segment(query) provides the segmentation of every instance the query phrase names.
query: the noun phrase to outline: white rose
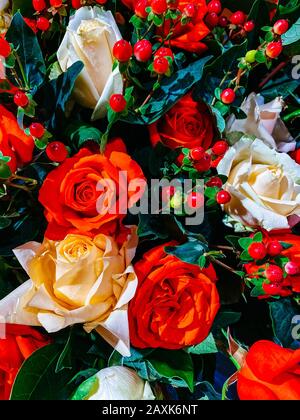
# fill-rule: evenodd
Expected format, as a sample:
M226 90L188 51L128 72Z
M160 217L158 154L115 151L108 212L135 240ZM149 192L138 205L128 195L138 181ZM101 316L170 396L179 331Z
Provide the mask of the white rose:
M218 173L229 177L224 189L229 191L232 197L231 201L224 207L225 212L232 218L248 226L260 226L268 230L288 228L299 221L300 211L300 165L296 164L286 153L278 153L268 147L259 139L254 140L244 137L232 147L228 151L218 166Z
M153 400L155 399L149 383L140 378L134 370L121 366L115 366L103 369L83 383L79 386L72 399L75 400Z
M75 15L71 17L65 36L57 53L59 63L63 71L65 71L78 60L83 61L84 67L76 82L74 90L74 98L81 106L95 110L93 111L92 120L96 120L106 115L106 105L111 95L117 93L122 93L123 89L123 82L118 67L112 72L113 62L112 50L115 43L121 39L121 35L111 12L102 10L98 7L82 7L76 11Z
M247 116L247 119L238 119L233 115L228 119L226 130L227 133L238 132L248 135L252 135L262 140L270 147L279 151L287 153L294 150L296 143L295 141L280 118L280 114L284 106L283 100L279 97L268 103L264 104L264 98L260 95L253 93L246 98L241 107Z

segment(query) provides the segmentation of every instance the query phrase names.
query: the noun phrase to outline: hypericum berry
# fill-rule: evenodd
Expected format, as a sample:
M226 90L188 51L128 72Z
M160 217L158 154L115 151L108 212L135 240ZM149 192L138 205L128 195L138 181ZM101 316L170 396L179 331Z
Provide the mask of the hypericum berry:
M255 260L261 260L265 258L267 254L267 250L264 244L262 243L256 242L252 242L248 248L248 252L251 258L252 258Z
M47 156L51 161L59 163L65 161L68 156L68 151L66 147L62 142L56 141L48 144L46 148L46 152Z
M156 57L154 58L153 67L154 71L158 74L164 74L168 72L169 68L169 61L164 57Z
M209 13L216 13L218 15L220 14L222 10L222 6L220 1L218 0L213 0L208 3L207 8Z
M257 51L255 50L251 50L247 52L245 58L246 62L251 64L255 62L256 62L256 57Z
M264 292L268 295L273 296L280 295L280 294L282 291L282 287L280 284L276 283L263 283L262 285Z
M184 198L181 192L179 191L177 191L173 196L170 201L170 207L174 209L177 209L182 207L183 200Z
M36 25L39 30L43 31L43 32L48 30L50 27L50 23L48 19L42 16L37 19Z
M113 56L120 62L127 62L131 58L133 51L132 47L128 41L122 39L122 40L117 41L114 45L113 50Z
M135 6L135 14L142 19L146 19L148 15L146 9L148 5L148 1L146 0L141 0L137 2Z
M213 168L217 168L217 167L223 158L223 156L220 156L218 157L211 162L211 167Z
M60 8L62 5L62 0L50 0L50 5L55 8Z
M32 136L39 139L42 138L45 132L45 129L43 125L39 123L32 123L29 128L29 129L31 136Z
M231 201L231 197L230 193L224 190L220 190L216 195L216 200L218 204L223 205L229 203Z
M167 5L167 1L165 0L152 0L151 3L151 7L154 14L160 15L166 12L168 7Z
M234 102L236 97L235 91L233 89L229 88L223 90L220 97L221 97L221 101L225 104L230 104Z
M186 199L188 206L192 209L197 209L203 207L204 203L204 195L198 192L191 192L187 197L187 201Z
M97 3L103 5L107 3L107 0L96 0Z
M202 159L203 158L205 153L205 149L202 147L196 147L191 150L189 154L190 158L194 161L198 161Z
M218 26L222 27L223 28L227 27L228 23L228 19L224 16L220 16L218 20Z
M174 59L174 55L171 49L167 47L161 47L155 52L154 57L171 57L173 61Z
M283 49L283 47L281 41L275 41L269 43L266 48L266 54L268 58L274 59L278 57L281 53Z
M168 203L174 195L176 192L176 190L175 186L167 186L162 188L162 201L166 203Z
M283 279L283 272L281 268L279 266L275 265L269 265L269 266L265 271L265 275L268 280L272 283L280 283Z
M212 148L212 152L216 155L218 156L223 155L225 154L229 147L227 142L223 140L219 140L221 141L216 142Z
M182 166L183 162L183 160L185 156L183 153L180 153L176 159L176 161L177 165Z
M14 98L14 103L19 107L25 108L29 103L29 100L27 96L24 92L20 91L19 91L15 93Z
M235 25L243 25L245 23L246 19L246 15L242 11L238 11L234 13L233 13L230 18L230 22Z
M274 240L276 241L272 241L267 244L267 251L269 255L273 257L277 256L281 254L283 250L283 248L279 241L278 241Z
M244 30L247 32L252 32L254 30L255 26L255 24L253 20L249 21L247 21L244 25Z
M273 32L278 35L282 35L288 31L289 27L289 22L287 20L283 19L281 19L276 22L273 27Z
M151 58L152 54L152 46L151 42L145 39L137 42L134 46L134 55L137 60L141 62L146 62Z
M211 157L208 153L204 153L203 157L194 164L194 168L199 172L204 172L208 171L211 167Z
M110 97L110 101L109 102L110 106L114 112L119 113L124 111L127 105L127 101L126 100L122 94L114 94Z
M40 12L46 8L46 4L45 0L32 0L32 5L35 11Z
M213 28L217 26L219 21L219 18L217 14L215 13L208 13L205 18L205 23L211 28Z
M213 177L205 184L209 187L214 187L221 188L223 186L223 182L222 181L219 177Z
M195 18L197 14L198 10L197 6L195 4L191 3L189 5L188 3L184 9L183 14L187 17L191 19Z
M72 1L71 3L73 8L75 9L79 9L82 5L81 0L72 0Z
M168 6L170 10L176 10L178 8L179 0L168 0Z
M298 274L299 272L299 267L297 263L290 261L285 265L285 272L289 275L293 276Z
M11 49L10 45L4 38L0 38L0 56L6 58L10 55L11 51Z

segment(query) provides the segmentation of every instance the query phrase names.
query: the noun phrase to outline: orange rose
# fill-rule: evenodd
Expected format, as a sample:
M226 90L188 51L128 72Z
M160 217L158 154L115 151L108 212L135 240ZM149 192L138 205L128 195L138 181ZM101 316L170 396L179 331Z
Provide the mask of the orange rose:
M214 127L212 118L206 105L193 100L191 94L185 96L166 113L161 119L149 126L151 144L152 143L154 147L160 140L167 146L173 149L180 147L194 148L195 147L201 146L205 149L209 148L212 142L214 135Z
M238 374L238 392L240 400L300 400L300 349L295 351L283 348L273 342L267 341L259 341L251 347L244 364Z
M138 348L155 348L178 349L200 343L207 337L219 308L219 297L215 283L216 275L213 268L201 271L199 267L185 263L171 255L167 255L164 251L166 244L157 247L145 254L142 260L135 265L135 271L139 280L137 292L129 307L130 336L132 345Z
M12 158L8 164L12 172L15 172L17 168L23 164L31 162L34 146L34 142L32 137L25 134L20 128L16 119L14 115L1 105L0 106L0 150L4 156L8 156Z
M49 224L45 235L48 239L57 240L64 239L68 233L79 233L90 236L94 236L99 233L114 235L117 227L125 216L127 208L131 206L139 200L144 190L134 183L144 182L144 176L140 167L127 153L114 151L107 155L93 154L87 149L81 149L75 156L67 159L47 176L40 191L39 200L45 208L45 215ZM128 201L127 192L129 183L132 191L128 191ZM121 172L127 175L127 180L122 176Z
M50 343L50 340L33 328L25 326L6 324L6 339L0 339L0 400L5 400L9 399L11 389L15 378L24 360L28 358L34 351Z

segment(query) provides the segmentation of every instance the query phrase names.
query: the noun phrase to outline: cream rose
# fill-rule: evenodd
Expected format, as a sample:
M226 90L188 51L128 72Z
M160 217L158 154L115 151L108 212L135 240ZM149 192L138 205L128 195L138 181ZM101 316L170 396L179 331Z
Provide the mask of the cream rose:
M141 379L133 369L121 366L113 366L102 370L82 383L77 390L72 398L74 400L154 400L155 398L148 382Z
M112 50L115 42L121 39L121 35L111 12L102 10L98 7L81 7L71 18L65 36L57 53L59 64L64 72L74 63L79 60L83 62L84 67L76 82L74 90L74 98L81 106L95 110L93 111L92 120L96 120L106 115L106 105L111 95L115 93L122 93L123 89L123 84L122 77L118 68L112 71L113 62Z
M294 150L296 143L283 122L280 118L280 114L285 104L283 100L279 97L270 102L265 104L263 96L252 93L246 98L241 107L247 116L247 119L238 119L233 115L228 119L226 130L227 133L238 132L242 135L252 135L262 140L265 144L274 149L287 153Z
M10 14L6 12L9 7L9 0L0 0L0 34L2 33L6 33L10 25L11 21L12 18Z
M124 355L130 355L129 334L127 304L134 296L138 282L131 262L135 254L137 243L136 229L132 228L132 233L122 247L118 246L114 239L101 234L92 239L85 236L70 234L63 241L57 242L46 240L41 244L30 242L14 250L16 256L29 275L30 279L0 302L0 315L5 318L7 323L13 323L36 326L42 326L49 332L55 332L74 324L82 323L87 332L95 330L115 348Z
M299 221L300 211L300 165L296 164L286 153L279 153L269 148L259 139L254 140L244 137L232 147L228 151L218 166L218 173L229 177L224 189L229 191L232 197L231 201L224 207L225 212L232 218L245 225L255 227L260 226L268 230L287 228Z

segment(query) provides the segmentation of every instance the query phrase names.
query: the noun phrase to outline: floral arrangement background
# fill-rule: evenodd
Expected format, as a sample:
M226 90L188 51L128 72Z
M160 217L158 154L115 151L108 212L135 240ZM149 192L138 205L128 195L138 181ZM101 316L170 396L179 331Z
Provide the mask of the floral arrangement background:
M299 237L300 199L299 109L300 99L300 0L267 1L263 0L71 0L0 0L0 395L0 399L93 399L198 400L243 399L300 400L300 241ZM153 178L175 183L160 189L159 212L129 211L140 203ZM188 210L205 214L202 222L191 227L186 221ZM195 183L187 193L180 188L188 180ZM201 190L196 181L202 180Z

